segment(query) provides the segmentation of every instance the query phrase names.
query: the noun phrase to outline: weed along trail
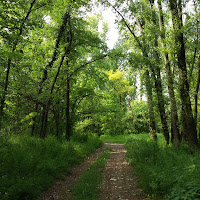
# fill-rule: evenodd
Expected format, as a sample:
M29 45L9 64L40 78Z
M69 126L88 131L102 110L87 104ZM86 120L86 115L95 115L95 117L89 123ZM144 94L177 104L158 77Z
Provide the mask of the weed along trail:
M136 183L135 177L131 174L133 174L133 170L126 160L126 153L125 146L122 144L109 143L105 143L105 147L108 148L112 148L112 152L111 152L105 168L104 167L103 177L103 181L101 187L100 200L146 200L149 198L145 198L144 195L141 190L137 188Z
M67 200L71 199L73 195L71 190L81 176L87 171L88 167L98 159L104 152L106 147L104 146L100 148L89 156L87 158L84 162L77 166L72 170L70 174L63 175L55 184L46 191L44 191L42 195L38 198L41 200Z
M144 197L142 190L138 189L136 185L136 180L133 174L133 170L126 160L126 152L124 144L108 143L104 143L104 146L99 149L94 153L87 158L83 163L74 168L70 174L64 176L59 180L50 188L41 195L39 199L42 200L150 200Z

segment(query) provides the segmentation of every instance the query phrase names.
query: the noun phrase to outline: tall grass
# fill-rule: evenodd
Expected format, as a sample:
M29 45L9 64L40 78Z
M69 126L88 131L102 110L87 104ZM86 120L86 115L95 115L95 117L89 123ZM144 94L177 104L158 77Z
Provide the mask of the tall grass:
M101 146L102 142L98 138L94 136L90 136L86 138L84 142L78 140L82 137L74 139L72 142L59 142L56 138L52 137L48 137L44 140L37 138L30 137L26 136L20 136L14 137L14 136L10 138L0 137L0 200L32 200L36 198L42 191L50 186L61 174L65 173L69 173L73 166L79 163L89 154L97 148Z
M195 200L200 199L200 152L198 149L195 153L191 153L187 146L182 145L178 150L172 146L161 145L151 141L143 140L135 138L132 138L127 141L126 147L127 149L127 156L131 164L134 168L138 177L140 187L148 194L153 195L156 199L169 200Z

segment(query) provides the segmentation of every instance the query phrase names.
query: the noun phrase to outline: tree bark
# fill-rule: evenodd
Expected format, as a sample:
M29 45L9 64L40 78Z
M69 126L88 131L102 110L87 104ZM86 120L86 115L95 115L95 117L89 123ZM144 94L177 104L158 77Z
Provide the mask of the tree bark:
M53 111L54 116L56 131L56 137L59 138L59 132L60 118L59 110L57 110L54 106Z
M151 70L152 71L155 84L156 91L158 103L158 107L160 114L160 115L162 126L164 136L167 143L168 145L169 143L169 132L167 123L167 119L165 109L165 104L163 94L163 92L160 73L160 70L157 66L156 71L157 72L155 72L152 67Z
M54 52L51 60L47 65L44 70L43 75L42 81L40 83L40 88L38 94L41 94L42 92L42 87L43 83L47 80L48 76L48 68L52 68L53 65L56 60L57 60L58 50L60 43L65 31L67 23L68 23L70 31L71 29L70 20L70 16L68 11L64 14L63 21L61 25L59 30L57 39ZM47 128L48 116L51 100L49 100L44 104L42 114L41 129L40 134L42 138L46 137ZM52 94L60 71L61 67L66 56L68 52L70 47L71 47L71 43L72 41L70 40L67 47L65 48L65 52L61 59L60 64L52 85L50 92L50 94ZM72 37L71 35L70 37Z
M40 136L43 140L46 136L48 123L48 117L50 102L46 103L43 107L42 114L41 127Z
M155 82L155 86L158 102L158 107L159 109L162 126L164 136L167 143L168 145L169 143L169 133L167 121L167 118L165 110L165 103L163 94L163 90L161 78L160 71L160 67L158 66L160 62L160 58L159 54L157 50L154 50L154 56L157 63L155 66L152 66L151 62L150 64L150 68L152 72L154 81ZM152 10L152 20L155 27L157 27L156 14L154 8L153 9L154 4L154 0L149 0ZM155 30L154 47L158 48L158 37L157 30Z
M178 147L181 140L181 136L179 130L178 123L179 125L178 118L177 109L175 97L174 91L174 87L173 76L171 70L170 62L169 61L169 57L168 52L167 54L165 50L164 52L163 55L164 56L165 66L165 70L167 79L168 91L170 99L171 115L171 136L171 141L173 141L174 140L176 148L177 147ZM164 41L165 39L165 34L164 25L163 14L162 9L161 0L158 1L159 13L159 17L160 35L163 49L167 48L166 47L166 45Z
M198 67L199 71L198 69L198 77L196 85L196 88L194 96L195 102L194 115L194 119L197 126L197 121L198 107L197 109L198 103L198 96L200 81L200 50L199 52Z
M71 136L71 128L70 113L70 80L67 76L66 83L66 137L67 141L69 141Z
M31 136L34 136L35 131L36 127L36 122L35 124L37 117L36 115L34 118L33 116L33 123L31 129ZM36 114L38 112L38 108L39 104L37 103L36 102L35 109Z
M180 95L182 103L182 108L183 110L182 115L183 123L184 121L183 128L184 134L186 135L188 142L189 146L192 148L196 146L197 146L198 142L197 137L196 124L193 116L189 92L189 85L187 76L187 72L185 54L185 46L183 34L182 29L183 29L182 16L182 4L181 0L179 0L179 4L175 1L174 0L170 0L170 5L172 16L173 28L174 26L175 39L177 47L178 66L179 70L180 93Z
M149 124L150 136L152 140L157 140L157 138L155 126L155 119L153 107L152 96L152 87L149 73L148 68L145 73L145 81L147 93L148 110L149 118Z

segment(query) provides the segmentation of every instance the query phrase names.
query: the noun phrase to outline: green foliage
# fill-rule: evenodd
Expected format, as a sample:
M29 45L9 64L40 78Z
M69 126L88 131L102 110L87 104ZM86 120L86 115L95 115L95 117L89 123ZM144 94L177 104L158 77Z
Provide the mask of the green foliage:
M102 181L102 176L103 168L104 168L106 164L106 160L107 160L109 156L110 150L106 150L96 161L95 163L91 164L87 171L81 177L72 189L73 196L72 200L96 200L98 199L99 189L100 184Z
M0 155L0 199L5 200L12 200L35 199L35 197L41 193L44 189L49 187L61 174L65 173L69 173L72 167L77 164L81 162L86 156L102 145L102 143L97 137L93 136L89 136L85 142L86 143L81 143L75 140L71 142L59 142L56 138L52 137L48 137L44 140L37 138L30 137L26 136L14 136L8 139L1 137L0 140L0 146L1 144Z
M111 142L115 143L124 144L128 141L126 140L133 139L149 140L150 140L150 135L147 133L141 133L143 134L139 134L135 135L137 134L124 135L126 134L122 135L113 135L115 136L107 135L101 135L100 139L104 142ZM157 134L158 140L161 144L164 139L163 135L161 134Z
M132 133L137 134L139 134L145 132L149 132L149 126L148 111L148 107L147 102L142 101L138 102L137 100L133 100L131 103L131 110L127 115L127 119L125 119L129 121L131 120L132 122L130 128Z
M167 147L162 144L158 144L154 142L145 140L141 140L136 138L128 140L126 145L127 149L127 156L131 164L134 168L138 177L140 187L142 187L146 193L156 197L157 199L182 200L190 200L199 199L200 195L199 184L200 186L200 172L198 166L200 165L200 161L199 150L195 153L191 153L187 146L182 145L179 149L169 146Z
M113 136L107 135L103 135L99 138L104 142L111 142L115 143L124 144L128 141L126 140L132 137L132 135L117 135Z

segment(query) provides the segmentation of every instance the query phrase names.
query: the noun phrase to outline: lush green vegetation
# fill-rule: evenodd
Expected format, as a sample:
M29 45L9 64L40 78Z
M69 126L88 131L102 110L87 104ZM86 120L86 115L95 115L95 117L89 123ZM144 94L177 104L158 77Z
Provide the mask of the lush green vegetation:
M131 137L130 135L119 135L113 136L107 135L103 135L100 137L103 142L111 142L115 143L124 144L126 143L127 139Z
M200 12L200 0L141 0L123 1L95 0L97 1L81 0L0 0L0 135L0 162L0 198L7 199L20 199L33 198L52 183L61 173L67 173L73 165L79 163L89 153L102 144L99 140L91 135L95 132L104 141L123 143L128 139L127 145L129 158L136 167L142 184L146 191L160 198L177 199L187 195L194 199L198 198L197 179L198 154L200 121L199 91L200 85L200 44L199 40ZM109 30L109 25L104 21L102 14L96 13L93 3L99 8L112 9L115 14L120 36L114 46L109 48L107 42ZM149 138L148 131L155 142L139 140ZM164 134L164 139L160 136L157 132ZM181 144L187 144L191 151Z
M103 142L110 142L122 144L126 144L127 140L132 139L139 139L146 140L150 141L151 140L150 138L150 134L146 133L142 133L144 134L138 134L122 135L117 135L113 136L107 135L103 135L100 137ZM162 134L157 134L158 139L159 143L164 143L164 138Z
M48 137L44 140L37 138L33 137L21 136L13 136L8 138L0 137L0 164L0 200L13 200L34 199L38 195L45 189L49 187L61 174L65 174L69 173L72 167L83 161L83 159L97 148L101 146L102 144L98 137L92 135L88 136L83 135L76 138L69 142L59 142L55 137L51 136Z
M108 149L92 164L91 164L86 173L84 173L72 189L73 196L72 200L96 200L98 199L99 191L100 191L99 187L102 181L102 176L103 168L105 167L107 158L109 157L110 149Z
M113 2L98 0L94 4L100 7L111 8L116 14L116 22L119 28L120 36L114 47L109 48L107 43L109 27L100 14L94 14L94 7L92 1L86 0L81 1L63 0L13 0L9 1L0 1L0 52L0 62L1 66L0 71L0 134L17 134L26 133L32 136L39 136L43 138L49 135L55 135L59 138L65 136L68 141L75 132L87 132L110 135L150 132L152 138L156 139L156 131L164 134L166 143L173 141L177 148L182 139L186 141L192 149L198 145L198 131L200 126L198 112L198 96L200 81L199 58L199 1L195 0L186 2L169 0L144 0L127 2L119 1Z
M192 152L190 150L186 145L181 145L178 149L172 146L167 146L162 142L159 144L155 142L150 141L135 137L128 140L126 144L127 150L127 157L131 164L134 168L136 172L138 179L139 186L148 194L153 196L157 199L170 200L196 200L200 198L200 187L199 189L200 181L200 154L199 150Z

